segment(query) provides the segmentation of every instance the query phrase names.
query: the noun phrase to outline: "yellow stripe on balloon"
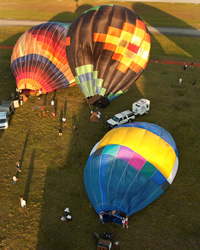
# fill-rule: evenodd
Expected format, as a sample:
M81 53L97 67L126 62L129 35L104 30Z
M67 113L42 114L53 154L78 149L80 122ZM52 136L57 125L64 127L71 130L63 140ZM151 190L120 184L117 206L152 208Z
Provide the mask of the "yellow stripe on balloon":
M148 161L154 165L167 179L171 172L175 162L176 156L174 149L165 141L157 135L147 130L141 128L131 127L128 128L124 127L119 127L121 128L116 128L110 131L103 138L99 143L98 148L100 148L104 146L113 144L120 145L128 147L142 156ZM117 134L116 132L117 129Z

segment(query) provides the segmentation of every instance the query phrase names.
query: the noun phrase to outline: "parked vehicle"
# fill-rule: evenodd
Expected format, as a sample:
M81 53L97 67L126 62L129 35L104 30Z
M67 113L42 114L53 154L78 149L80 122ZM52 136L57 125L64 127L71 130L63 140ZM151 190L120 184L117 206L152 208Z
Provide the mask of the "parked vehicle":
M115 127L116 126L121 125L126 123L131 122L135 119L135 116L133 112L129 110L125 110L127 111L124 111L113 116L111 119L107 120L107 126L111 128Z
M0 129L7 129L9 125L9 121L8 114L5 112L0 112Z
M146 99L143 98L137 101L132 104L132 111L133 111L135 115L140 115L147 114L150 108L150 101Z
M93 235L93 236L96 240L97 244L97 248L95 249L100 250L110 250L112 247L113 234L111 233L104 233L103 237L101 238L99 238L99 235L95 232Z
M121 125L126 123L131 122L134 120L136 115L140 115L147 114L150 108L150 101L146 99L143 98L137 101L132 104L132 111L128 110L124 111L113 116L111 119L107 120L107 126L111 128L115 127L116 126Z
M13 101L5 101L3 100L1 105L0 106L0 112L5 112L8 114L6 115L11 115L14 111L15 110L14 107Z

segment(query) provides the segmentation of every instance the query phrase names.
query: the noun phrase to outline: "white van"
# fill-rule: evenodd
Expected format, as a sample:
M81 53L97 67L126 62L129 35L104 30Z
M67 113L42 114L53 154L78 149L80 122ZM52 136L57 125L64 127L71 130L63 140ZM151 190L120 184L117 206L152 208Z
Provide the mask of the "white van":
M132 104L132 111L133 111L135 115L140 115L147 114L150 108L150 101L146 99L143 98L139 100Z
M12 115L10 114L14 113L15 108L14 107L13 101L5 101L3 100L1 105L0 106L0 112L5 112L9 115Z
M9 125L8 120L8 116L6 112L0 112L0 129L7 129Z

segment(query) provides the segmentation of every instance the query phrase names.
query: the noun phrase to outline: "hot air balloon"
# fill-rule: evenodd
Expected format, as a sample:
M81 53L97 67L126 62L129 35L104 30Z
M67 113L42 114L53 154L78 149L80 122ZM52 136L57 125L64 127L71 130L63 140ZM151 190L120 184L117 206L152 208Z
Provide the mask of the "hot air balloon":
M70 69L66 55L65 46L67 33L68 29L68 25L60 23L49 22L34 26L22 35L18 40L13 49L11 60L11 68L16 81L18 92L22 91L31 95L39 94L38 93L43 94L57 90L64 89L74 84L75 82L74 78Z
M67 55L72 72L75 77L77 83L89 104L102 108L108 106L111 101L125 93L136 80L137 80L144 70L148 62L150 50L150 36L146 26L140 17L136 13L125 7L114 5L102 5L94 7L83 13L71 24L67 35L66 48Z
M98 214L103 216L104 221L112 221L121 224L122 218L133 214L144 208L154 201L165 192L167 188L171 185L177 172L179 159L176 145L170 133L159 126L154 124L143 122L136 122L116 127L109 131L93 148L84 170L84 185L88 196L91 203Z

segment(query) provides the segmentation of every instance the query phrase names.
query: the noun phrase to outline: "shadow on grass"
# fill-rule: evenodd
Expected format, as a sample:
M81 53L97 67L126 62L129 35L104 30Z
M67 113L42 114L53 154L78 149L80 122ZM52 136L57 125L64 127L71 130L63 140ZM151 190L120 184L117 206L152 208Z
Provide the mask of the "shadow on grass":
M26 149L29 137L30 131L28 131L26 136L23 149L20 161L19 160L20 163L20 167L22 171L22 164L23 162ZM19 178L20 171L19 173L17 170L16 177Z
M74 13L70 12L62 12L56 15L48 21L59 22L59 21L61 22L65 22L67 16L67 18L68 22L72 22L73 21L83 12L93 7L93 6L89 4L85 4L83 5L77 6L77 8Z
M59 121L61 122L62 113L67 105L66 116L68 120L70 116L70 122L63 126L63 136L61 136L55 146L55 151L59 146L59 140L66 140L62 156L64 160L62 165L54 165L54 167L49 166L45 176L44 193L39 228L37 249L95 249L95 243L92 237L93 232L97 231L103 234L104 230L115 230L122 229L117 225L108 224L103 226L99 223L99 219L89 200L85 191L83 180L83 173L86 162L93 147L108 131L104 124L104 119L98 123L90 122L90 109L85 100L84 104L80 103L75 108L74 105L78 100L79 90L76 96L69 96L66 103L66 99L61 99L63 104L59 102L58 113L60 113L60 117ZM106 114L110 117L116 113L126 109L131 108L130 100L137 98L142 98L141 94L135 85L132 90L128 91L125 95L111 103L106 109L102 109L102 118ZM72 215L72 221L61 221L60 219L63 214L66 207L69 207ZM72 128L76 125L76 129Z
M63 120L62 122L63 114L63 106L60 113L60 128L62 131Z
M192 30L197 30L183 21L161 10L144 3L135 3L132 5L132 9L141 16L141 17L147 24L153 26L155 29L156 17L158 17L164 19L168 23L170 19L170 24L176 24L180 27L186 27ZM184 39L181 39L181 36L179 37L172 35L165 35L163 32L163 35L168 36L165 38L170 40L179 47L186 52L192 57L197 58L197 52L196 50L192 50L190 45L186 42L184 44ZM167 54L160 43L156 39L152 33L151 36L151 41L152 49L157 48L156 50L159 51L160 55L163 56L167 56ZM151 15L148 14L151 13Z
M30 161L28 174L27 178L26 185L23 196L22 196L26 201L27 202L28 202L28 198L30 189L31 182L34 169L34 164L35 152L35 148L32 153L32 155Z

